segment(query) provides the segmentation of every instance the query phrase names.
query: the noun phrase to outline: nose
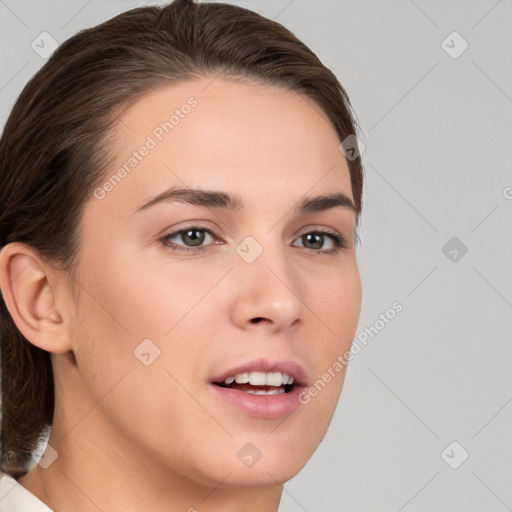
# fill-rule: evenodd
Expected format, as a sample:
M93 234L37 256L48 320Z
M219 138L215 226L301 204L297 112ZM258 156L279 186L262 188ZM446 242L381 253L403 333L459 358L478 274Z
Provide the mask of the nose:
M254 261L245 257L242 251L235 255L235 267L232 272L232 276L236 283L233 300L232 319L237 326L244 329L255 329L258 324L272 332L278 332L292 326L294 327L303 319L304 303L302 299L300 276L295 273L292 266L288 265L285 248L276 243L272 248L268 244Z

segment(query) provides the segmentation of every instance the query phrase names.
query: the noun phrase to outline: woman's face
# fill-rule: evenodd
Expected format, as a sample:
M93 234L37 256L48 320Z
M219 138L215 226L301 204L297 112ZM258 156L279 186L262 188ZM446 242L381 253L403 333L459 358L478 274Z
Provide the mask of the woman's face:
M115 162L86 205L81 227L82 245L79 267L80 295L71 340L78 367L73 378L67 378L61 359L55 358L56 375L68 384L57 386L57 407L71 408L71 404L94 404L94 414L75 414L79 421L69 435L88 437L99 452L120 458L121 463L149 466L200 482L215 485L266 485L288 480L300 470L322 440L335 409L345 374L339 371L304 405L298 399L299 392L312 387L351 345L360 313L361 287L354 245L355 212L340 201L316 203L300 210L301 202L318 196L339 194L353 200L349 171L335 131L320 108L296 93L284 92L267 85L246 84L221 78L187 82L153 92L130 107L119 119ZM225 389L212 382L253 370L249 383ZM278 371L295 377L295 384L283 391ZM223 197L194 196L183 188L221 193ZM336 235L345 239L345 246L337 248ZM268 389L256 383L269 377ZM229 204L227 196L236 197L241 203Z

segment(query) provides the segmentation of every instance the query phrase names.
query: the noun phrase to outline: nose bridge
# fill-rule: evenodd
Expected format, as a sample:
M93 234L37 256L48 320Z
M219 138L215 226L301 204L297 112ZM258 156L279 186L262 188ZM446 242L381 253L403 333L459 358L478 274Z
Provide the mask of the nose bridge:
M268 320L280 327L289 326L301 317L303 304L300 295L300 281L289 264L287 252L282 240L277 234L277 229L276 232L258 234L259 241L255 236L247 236L236 248L237 258L235 271L239 276L239 286L237 290L236 318L239 323L254 323L254 319L261 318Z

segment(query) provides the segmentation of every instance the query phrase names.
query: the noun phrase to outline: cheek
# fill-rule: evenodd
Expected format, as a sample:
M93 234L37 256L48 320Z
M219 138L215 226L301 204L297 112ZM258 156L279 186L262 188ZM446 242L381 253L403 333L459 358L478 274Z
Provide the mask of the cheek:
M309 292L306 296L307 304L311 312L312 323L316 323L322 330L323 336L317 336L313 338L317 341L318 345L314 347L314 352L318 355L323 355L322 359L330 357L334 354L338 355L349 347L355 334L360 315L362 295L361 281L356 259L345 261L343 266L320 276L312 276L307 285Z
M196 341L201 342L201 337L194 335L198 328L185 315L197 301L213 284L196 277L197 283L191 283L189 274L175 272L172 280L165 276L162 271L159 275L149 272L149 267L125 261L129 271L111 258L88 266L84 257L82 268L83 284L78 315L73 326L76 357L86 389L97 405L93 414L109 418L109 422L131 440L146 437L150 445L161 451L182 457L186 457L187 441L186 432L174 427L183 423L208 426L215 429L210 417L189 396L179 384L184 382L187 389L191 386L190 377L198 366L198 359L202 353ZM144 353L150 353L145 362L151 361L148 365L144 364Z
M81 264L82 281L87 292L83 294L83 301L90 312L90 318L94 318L94 330L106 336L132 343L148 338L162 339L187 313L206 291L208 284L197 273L184 271L179 265L172 266L137 255L132 248L117 247L116 251L108 252L99 252L99 257L94 255L92 242L83 256Z
M178 385L165 370L169 370L180 382L186 382L196 371L205 344L211 339L215 324L219 322L218 307L211 301L216 292L208 295L225 271L216 267L215 272L209 271L207 265L167 264L160 259L155 261L126 251L95 253L91 244L83 254L80 280L83 284L80 301L80 313L74 336L78 361L82 360L89 376L89 385L94 396L101 397L106 390L130 371L127 381L131 381L133 397L140 396L143 410L160 410L159 398L152 395L146 400L144 390L164 390L168 400L172 395L174 401L183 395ZM182 404L186 408L189 401Z
M346 372L347 355L355 336L361 309L362 290L360 277L356 261L352 260L338 272L334 271L320 280L316 280L315 286L309 283L310 294L308 295L307 304L311 311L311 322L317 330L316 336L311 327L308 332L312 333L306 350L306 356L315 369L310 384L311 393L308 392L304 399L308 403L304 405L316 411L310 415L315 419L317 427L320 422L326 426L329 422L339 398Z

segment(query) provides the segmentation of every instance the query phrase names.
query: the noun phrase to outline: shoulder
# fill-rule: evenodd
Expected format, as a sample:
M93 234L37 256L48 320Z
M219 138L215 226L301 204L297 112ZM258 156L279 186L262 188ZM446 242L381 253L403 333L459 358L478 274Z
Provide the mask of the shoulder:
M15 478L4 472L0 472L0 510L3 512L54 512L34 495L19 483Z

